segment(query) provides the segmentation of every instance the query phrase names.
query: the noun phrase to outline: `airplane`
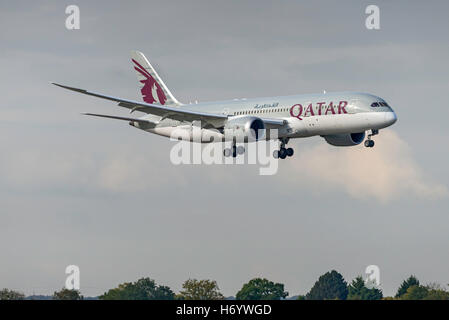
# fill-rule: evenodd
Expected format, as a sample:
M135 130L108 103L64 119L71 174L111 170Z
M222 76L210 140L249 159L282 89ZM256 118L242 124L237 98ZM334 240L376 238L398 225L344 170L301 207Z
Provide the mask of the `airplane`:
M245 152L245 148L241 145L237 146L237 140L245 143L263 140L280 139L280 149L273 152L273 157L283 159L293 156L294 150L286 147L290 139L317 136L323 137L328 144L335 146L354 146L364 142L365 147L372 148L374 144L373 136L378 134L379 130L393 125L397 120L396 114L384 99L368 93L348 92L339 92L258 98L183 104L176 99L143 54L138 51L131 51L131 60L137 76L143 102L120 98L54 83L52 84L69 90L116 102L119 106L130 109L130 113L141 112L146 114L139 117L127 117L90 113L82 113L86 115L128 121L131 126L152 133L167 137L171 137L175 131L179 139L204 143L223 141L232 141L232 148L224 148L223 153L225 157L234 157Z

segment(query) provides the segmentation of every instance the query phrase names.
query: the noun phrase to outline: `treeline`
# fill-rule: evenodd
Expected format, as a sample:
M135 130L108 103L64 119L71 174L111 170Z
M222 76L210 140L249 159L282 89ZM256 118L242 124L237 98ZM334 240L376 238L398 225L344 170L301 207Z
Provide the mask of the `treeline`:
M422 285L417 278L413 275L403 281L394 297L384 297L381 289L367 285L361 276L356 277L349 285L340 273L334 270L321 275L306 295L299 295L297 300L430 300L449 300L449 292L437 284ZM98 297L101 300L220 300L225 298L221 292L216 281L191 279L184 282L180 292L176 293L166 286L160 285L150 278L142 278L134 282L128 282L121 284ZM286 299L289 293L284 290L284 284L274 282L261 278L255 278L244 284L235 296L235 300L277 300ZM57 300L83 300L84 298L78 290L61 289L53 294L52 299ZM0 292L0 300L22 300L26 298L23 293L3 288Z

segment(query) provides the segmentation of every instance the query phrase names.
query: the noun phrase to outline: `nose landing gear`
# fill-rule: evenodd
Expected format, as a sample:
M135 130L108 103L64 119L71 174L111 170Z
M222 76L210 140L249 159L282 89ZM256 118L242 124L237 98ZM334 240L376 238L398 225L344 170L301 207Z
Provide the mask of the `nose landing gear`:
M291 148L285 148L285 147L289 140L289 138L283 138L279 139L281 141L281 145L280 150L275 150L273 153L273 157L276 159L280 158L281 159L286 159L284 158L293 156L294 152L295 151Z
M380 131L376 129L372 129L370 134L368 134L367 139L364 143L365 147L371 148L374 147L375 143L372 139L371 141L372 136L377 135L379 132Z

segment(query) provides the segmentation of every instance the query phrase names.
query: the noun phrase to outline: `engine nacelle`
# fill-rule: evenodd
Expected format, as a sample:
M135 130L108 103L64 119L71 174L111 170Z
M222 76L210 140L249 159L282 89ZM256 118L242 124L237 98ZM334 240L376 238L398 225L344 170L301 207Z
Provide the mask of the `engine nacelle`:
M360 144L364 139L365 137L365 132L360 132L362 133L339 134L335 135L329 135L323 136L327 143L334 146L352 146Z
M228 139L232 137L235 137L237 141L246 141L244 142L252 141L256 141L264 139L266 134L265 129L265 125L263 121L258 117L246 116L240 117L233 117L228 120L224 128L225 137Z

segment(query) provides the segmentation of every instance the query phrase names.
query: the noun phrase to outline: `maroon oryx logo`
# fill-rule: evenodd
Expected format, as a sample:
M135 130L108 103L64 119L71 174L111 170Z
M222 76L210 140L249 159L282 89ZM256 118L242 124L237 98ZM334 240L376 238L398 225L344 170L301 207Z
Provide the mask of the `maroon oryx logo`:
M146 69L139 64L136 60L132 59L132 61L135 65L135 70L144 76L146 79L139 81L144 85L141 90L143 96L143 100L148 103L152 104L157 103L164 105L167 99L167 98L160 85Z

